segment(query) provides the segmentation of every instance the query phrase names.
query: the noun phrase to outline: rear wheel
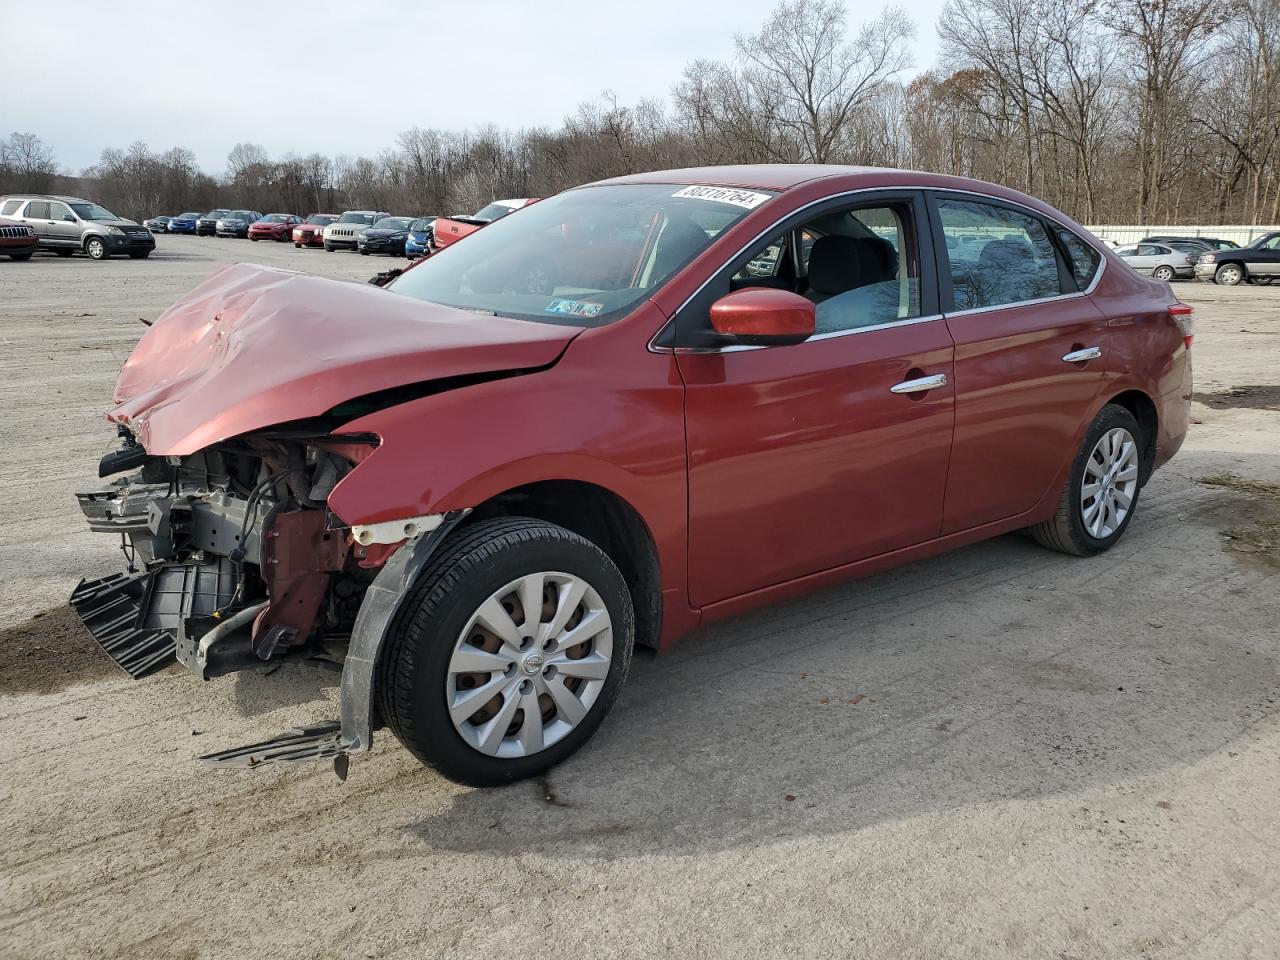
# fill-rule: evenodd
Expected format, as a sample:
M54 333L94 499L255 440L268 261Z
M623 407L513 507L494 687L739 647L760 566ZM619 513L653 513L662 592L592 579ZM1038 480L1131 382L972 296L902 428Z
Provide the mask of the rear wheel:
M420 760L455 781L476 786L498 785L540 774L575 752L595 732L615 700L628 669L634 638L634 614L625 582L614 563L593 543L563 528L528 518L500 518L465 527L446 540L418 578L401 619L393 628L379 666L378 698L381 714L404 745Z
M1163 281L1171 281L1175 276L1175 272L1173 268L1167 265L1161 265L1154 270L1153 275L1155 278Z
M90 258L96 260L106 259L109 255L104 241L97 237L90 237L85 244L85 251Z
M1243 269L1239 264L1231 263L1227 263L1218 267L1215 276L1215 280L1218 284L1232 286L1240 284L1244 279L1244 274Z
M1142 460L1144 447L1140 428L1132 412L1118 405L1107 404L1086 432L1054 517L1029 529L1033 536L1042 546L1077 556L1091 556L1107 550L1117 542L1127 527L1137 506L1144 466Z
M66 258L73 256L75 250L64 248L59 248L54 251L58 256Z
M133 252L129 253L129 257L133 259L145 259L149 257L151 251L143 251L139 252Z
M9 255L10 259L16 261L25 261L30 260L32 256L32 252L27 252L25 253L17 253Z

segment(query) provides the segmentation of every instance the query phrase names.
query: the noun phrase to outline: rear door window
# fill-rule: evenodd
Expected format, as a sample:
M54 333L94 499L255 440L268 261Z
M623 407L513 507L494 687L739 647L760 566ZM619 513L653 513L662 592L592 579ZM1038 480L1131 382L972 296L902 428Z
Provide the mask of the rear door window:
M29 218L46 220L49 219L49 203L45 201L33 201L28 204L24 215Z
M1034 215L993 203L940 197L937 205L952 281L954 310L986 308L1045 299L1077 291L1065 288L1057 251L1044 221Z

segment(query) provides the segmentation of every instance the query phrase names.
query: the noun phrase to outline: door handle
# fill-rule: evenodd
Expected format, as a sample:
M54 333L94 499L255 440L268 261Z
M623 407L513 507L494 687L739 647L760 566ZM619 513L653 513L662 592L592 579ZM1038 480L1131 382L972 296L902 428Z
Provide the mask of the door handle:
M1101 355L1100 347L1093 346L1073 351L1068 353L1062 357L1062 362L1075 363L1099 358Z
M946 385L948 381L946 374L937 374L930 376L904 381L894 385L890 388L890 392L896 394L909 394L923 392Z

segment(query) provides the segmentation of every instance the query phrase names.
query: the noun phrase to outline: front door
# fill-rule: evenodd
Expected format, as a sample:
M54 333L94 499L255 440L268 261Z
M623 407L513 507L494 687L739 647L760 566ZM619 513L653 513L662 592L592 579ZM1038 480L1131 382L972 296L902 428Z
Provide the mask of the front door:
M956 425L946 497L944 533L952 533L1018 515L1031 509L1045 496L1062 467L1075 453L1076 437L1101 387L1106 364L1108 326L1103 315L1085 294L1102 260L1084 241L1023 208L942 194L935 196L934 219L943 240L943 307L955 346Z
M897 194L844 206L791 225L741 258L743 269L720 292L752 285L783 287L805 295L817 303L818 334L800 345L676 352L686 389L686 425L689 471L689 558L691 603L700 606L938 537L953 423L952 342L944 320L937 313L931 243L920 194Z
M50 201L50 240L60 246L73 247L78 246L80 242L81 230L80 224L68 206L60 202Z

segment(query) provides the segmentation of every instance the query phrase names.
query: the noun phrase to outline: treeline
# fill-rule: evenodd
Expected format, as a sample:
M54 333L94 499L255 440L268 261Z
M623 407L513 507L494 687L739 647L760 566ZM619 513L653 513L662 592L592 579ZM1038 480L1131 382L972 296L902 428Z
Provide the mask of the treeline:
M657 168L740 162L830 162L913 168L997 181L1042 197L1086 223L1280 222L1280 0L949 0L937 24L942 57L934 69L906 80L916 25L897 7L889 7L851 32L840 0L786 0L754 34L738 36L732 61L694 60L674 82L669 100L624 105L608 94L579 108L558 127L505 131L489 125L461 132L413 127L377 156L270 155L255 143L236 143L221 177L200 171L191 152L178 146L158 154L143 143L104 151L99 162L81 173L93 198L132 218L224 206L299 212L368 208L427 214L467 212L499 197L546 195L585 181ZM61 178L51 150L32 134L15 134L0 143L0 191L51 189Z

